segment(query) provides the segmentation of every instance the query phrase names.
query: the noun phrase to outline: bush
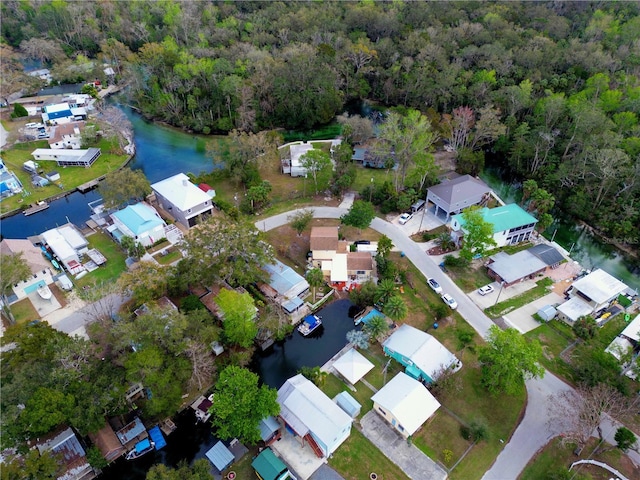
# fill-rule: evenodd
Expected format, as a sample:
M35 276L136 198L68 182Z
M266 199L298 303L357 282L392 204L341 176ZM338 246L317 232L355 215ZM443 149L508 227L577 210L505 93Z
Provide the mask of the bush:
M200 300L196 295L189 295L183 299L180 304L180 310L184 313L188 313L188 312L200 309L205 309L205 307Z
M15 104L14 105L14 110L11 115L11 118L15 118L26 117L28 116L28 112L24 106L18 103L17 103Z
M584 316L577 319L572 328L576 336L585 340L589 340L596 337L599 331L597 323L591 316Z
M444 261L445 266L452 267L467 267L469 263L468 260L465 259L461 257L456 257L452 255L446 255L445 254Z

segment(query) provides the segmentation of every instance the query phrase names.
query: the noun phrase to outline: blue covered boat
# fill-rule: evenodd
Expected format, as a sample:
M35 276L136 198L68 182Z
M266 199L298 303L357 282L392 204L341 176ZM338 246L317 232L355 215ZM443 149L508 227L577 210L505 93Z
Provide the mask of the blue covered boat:
M166 441L159 426L156 426L148 430L151 440L155 445L155 450L159 450L163 448L163 447L167 445Z
M321 318L315 315L308 315L304 320L298 327L298 331L304 336L307 336L320 327L322 324Z
M128 452L126 456L126 460L132 460L138 458L147 453L153 450L155 446L154 442L153 442L146 438L136 444L134 448Z

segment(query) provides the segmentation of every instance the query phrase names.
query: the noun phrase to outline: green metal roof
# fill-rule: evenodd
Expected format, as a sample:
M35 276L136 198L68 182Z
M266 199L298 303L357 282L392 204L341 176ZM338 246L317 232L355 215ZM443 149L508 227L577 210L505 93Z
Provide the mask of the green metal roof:
M490 209L485 207L481 210L485 221L493 224L493 233L507 230L521 226L536 223L537 219L524 210L516 204L510 204ZM457 214L451 218L457 220L463 228L465 223L462 214Z
M288 472L287 466L277 457L275 455L269 447L260 453L253 461L251 465L262 480L275 480L287 477L283 475Z

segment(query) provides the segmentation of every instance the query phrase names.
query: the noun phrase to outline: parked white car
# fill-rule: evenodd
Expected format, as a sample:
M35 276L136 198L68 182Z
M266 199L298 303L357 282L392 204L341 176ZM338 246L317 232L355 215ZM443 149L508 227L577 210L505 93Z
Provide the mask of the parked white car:
M408 213L403 213L399 218L399 223L402 225L406 224L413 216L413 215L414 214L406 212Z
M489 284L482 287L477 290L478 293L483 296L493 292L494 290L493 286Z
M428 284L435 293L441 294L443 290L442 288L436 280L432 278L428 278L427 280Z
M453 310L455 310L456 309L458 305L454 298L448 294L442 294L441 297L444 302Z

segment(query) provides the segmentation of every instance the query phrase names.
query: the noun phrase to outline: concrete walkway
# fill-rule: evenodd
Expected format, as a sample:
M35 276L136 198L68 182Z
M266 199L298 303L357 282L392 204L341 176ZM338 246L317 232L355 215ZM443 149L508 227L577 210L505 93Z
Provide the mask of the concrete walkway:
M557 294L552 292L503 316L506 324L514 328L515 328L523 334L540 326L539 322L533 318L533 314L537 313L539 309L547 305L555 305L563 302L564 298Z
M386 457L403 470L409 478L417 480L443 480L447 478L447 472L416 447L408 444L407 440L394 431L375 411L371 410L361 419L360 424L362 432Z

